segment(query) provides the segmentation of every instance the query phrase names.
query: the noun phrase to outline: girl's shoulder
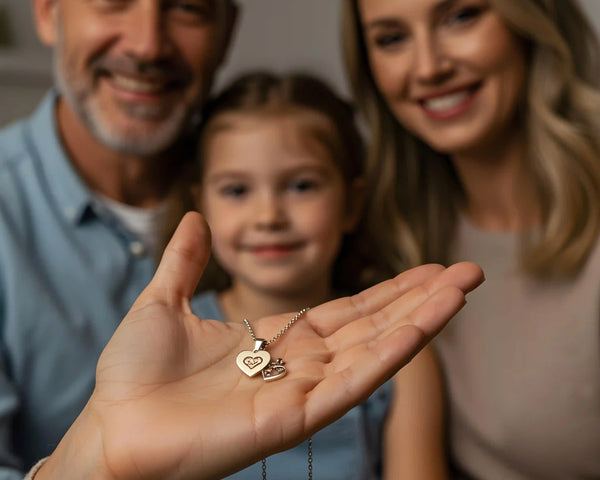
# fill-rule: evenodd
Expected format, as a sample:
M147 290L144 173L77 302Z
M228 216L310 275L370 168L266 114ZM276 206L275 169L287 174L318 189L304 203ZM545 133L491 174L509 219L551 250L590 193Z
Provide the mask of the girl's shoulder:
M190 301L190 305L193 313L197 316L203 319L210 319L222 321L226 321L226 318L222 311L219 300L218 293L214 290L208 290L196 294Z

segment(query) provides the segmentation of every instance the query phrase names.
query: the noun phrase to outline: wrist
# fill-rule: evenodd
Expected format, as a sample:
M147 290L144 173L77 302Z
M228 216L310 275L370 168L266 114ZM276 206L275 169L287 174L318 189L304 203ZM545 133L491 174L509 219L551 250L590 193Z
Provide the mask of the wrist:
M34 480L35 476L42 466L46 461L48 457L45 457L37 462L29 471L23 480Z
M52 454L44 461L35 475L35 480L113 480L106 465L103 446L101 425L88 402L88 404L73 423Z

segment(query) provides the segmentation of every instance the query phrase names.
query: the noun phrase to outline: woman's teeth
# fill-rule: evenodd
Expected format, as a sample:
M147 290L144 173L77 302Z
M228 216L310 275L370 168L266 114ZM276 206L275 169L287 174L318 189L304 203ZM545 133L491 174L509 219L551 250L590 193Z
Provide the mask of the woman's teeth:
M429 99L424 101L423 104L426 109L433 112L441 112L452 109L466 100L472 93L468 91L465 90L461 91L442 96Z

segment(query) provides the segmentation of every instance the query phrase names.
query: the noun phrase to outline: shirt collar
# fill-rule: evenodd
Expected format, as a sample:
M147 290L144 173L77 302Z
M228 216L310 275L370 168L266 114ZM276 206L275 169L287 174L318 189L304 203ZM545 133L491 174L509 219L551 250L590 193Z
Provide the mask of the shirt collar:
M56 117L56 103L60 94L53 88L44 98L38 108L29 121L28 130L28 136L34 155L39 163L42 174L46 181L46 187L57 203L59 209L67 221L78 224L84 220L87 214L91 212L90 208L94 203L92 193L76 172L60 139Z

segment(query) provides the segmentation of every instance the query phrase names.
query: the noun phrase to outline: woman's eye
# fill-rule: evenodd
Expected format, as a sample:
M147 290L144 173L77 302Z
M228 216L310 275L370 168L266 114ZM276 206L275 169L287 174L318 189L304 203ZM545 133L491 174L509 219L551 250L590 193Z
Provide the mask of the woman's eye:
M398 32L396 33L391 33L379 34L374 37L374 42L376 46L383 49L392 48L400 45L406 38L406 34Z
M459 9L448 16L446 22L449 24L464 24L474 20L480 16L483 10L483 9L479 7L472 6L470 7L466 7Z

